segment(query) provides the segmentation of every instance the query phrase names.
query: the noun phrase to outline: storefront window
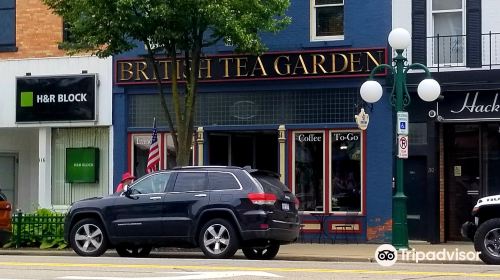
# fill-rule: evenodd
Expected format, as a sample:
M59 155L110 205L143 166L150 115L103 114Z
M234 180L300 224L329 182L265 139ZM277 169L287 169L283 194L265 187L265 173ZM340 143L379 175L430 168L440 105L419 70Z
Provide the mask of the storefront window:
M132 161L132 170L135 177L139 178L146 174L146 169L151 142L152 134L137 135L137 134L132 137L133 142ZM158 139L159 143L161 143L160 139L161 137L159 134ZM160 146L160 153L161 151L161 144Z
M324 134L320 132L298 132L294 134L294 163L295 175L294 190L297 197L300 201L300 210L307 211L323 211L324 207Z
M361 211L362 192L361 169L361 133L357 132L331 132L331 139L331 199L332 211L348 211L357 212Z

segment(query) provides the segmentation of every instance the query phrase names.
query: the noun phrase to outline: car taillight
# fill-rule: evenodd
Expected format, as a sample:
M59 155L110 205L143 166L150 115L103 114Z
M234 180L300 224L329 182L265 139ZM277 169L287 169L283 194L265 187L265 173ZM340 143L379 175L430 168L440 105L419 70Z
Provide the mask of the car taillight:
M248 194L248 198L253 204L262 205L272 205L275 203L277 199L275 195L274 194L266 193L250 193Z
M296 208L297 209L299 209L300 203L299 199L297 198L295 198L294 201Z

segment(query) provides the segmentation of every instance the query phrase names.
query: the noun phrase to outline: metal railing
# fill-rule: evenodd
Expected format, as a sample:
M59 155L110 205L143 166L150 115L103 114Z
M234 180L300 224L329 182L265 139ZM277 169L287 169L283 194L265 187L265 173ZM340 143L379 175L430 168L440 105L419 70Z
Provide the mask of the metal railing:
M426 61L417 61L423 63L429 68L436 69L439 71L444 68L465 67L470 67L467 64L467 40L471 40L465 35L449 35L445 36L438 35L434 36L425 37L426 43ZM489 67L490 69L495 66L500 66L500 33L488 32L490 33L481 34L481 44L480 48L481 54L481 67ZM413 46L424 38L413 38L414 42Z
M25 246L40 246L41 243L64 238L63 237L64 223L65 214L59 214L44 215L36 214L25 214L21 212L17 212L12 217L13 232L12 233L12 240L17 248Z

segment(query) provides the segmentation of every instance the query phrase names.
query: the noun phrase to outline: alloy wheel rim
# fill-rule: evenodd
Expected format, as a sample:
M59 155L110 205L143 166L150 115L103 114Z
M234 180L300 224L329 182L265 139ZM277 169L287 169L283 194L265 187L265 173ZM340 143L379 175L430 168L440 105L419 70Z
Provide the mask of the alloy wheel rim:
M204 248L212 254L218 255L223 253L226 250L230 243L230 237L228 229L224 226L220 224L214 224L207 228L204 234L203 238Z
M84 224L76 231L75 238L75 242L78 249L84 252L89 253L93 252L101 248L103 241L103 234L100 228L93 224Z
M485 235L484 242L485 247L490 254L496 257L500 257L500 228L495 228L491 230Z

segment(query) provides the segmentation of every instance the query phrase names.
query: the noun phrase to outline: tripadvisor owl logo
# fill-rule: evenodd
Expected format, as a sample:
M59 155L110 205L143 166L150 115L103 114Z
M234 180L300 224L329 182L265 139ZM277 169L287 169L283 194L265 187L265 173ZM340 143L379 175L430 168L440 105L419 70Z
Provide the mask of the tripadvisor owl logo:
M383 244L376 249L375 254L375 259L378 264L382 266L387 267L394 265L397 261L397 257L398 257L396 248L393 246L389 244Z

